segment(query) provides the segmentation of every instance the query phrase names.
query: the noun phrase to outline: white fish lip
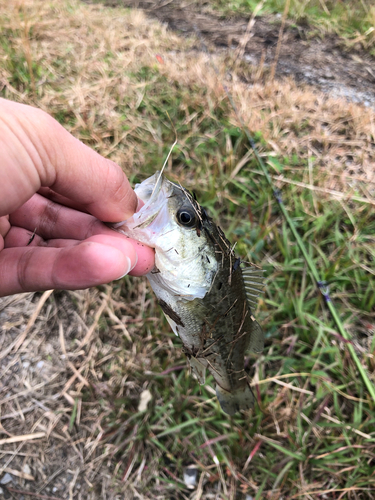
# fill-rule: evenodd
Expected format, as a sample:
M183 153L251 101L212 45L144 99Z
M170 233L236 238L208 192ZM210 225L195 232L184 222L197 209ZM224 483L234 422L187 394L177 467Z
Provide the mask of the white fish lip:
M117 230L128 236L136 238L139 241L151 246L150 243L149 238L142 234L142 229L146 229L156 218L165 204L167 194L168 184L163 176L158 171L155 174L145 181L135 186L135 192L140 200L141 200L145 203L138 212L134 213L132 217L123 221L117 223L111 224L112 228Z

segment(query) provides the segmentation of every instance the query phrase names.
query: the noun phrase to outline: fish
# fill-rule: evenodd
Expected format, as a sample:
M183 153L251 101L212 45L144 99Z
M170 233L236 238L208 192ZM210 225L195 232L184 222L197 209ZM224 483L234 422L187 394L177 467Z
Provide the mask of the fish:
M200 384L204 384L207 368L215 380L217 397L223 411L229 415L254 407L254 398L244 368L245 355L247 351L262 353L264 345L264 333L252 313L257 303L257 298L263 290L263 270L253 265L244 263L238 258L222 230L213 220L190 192L178 184L171 182L160 171L135 186L135 193L144 203L143 207L130 218L112 226L118 231L155 249L155 267L146 275L171 328L180 338L191 369Z

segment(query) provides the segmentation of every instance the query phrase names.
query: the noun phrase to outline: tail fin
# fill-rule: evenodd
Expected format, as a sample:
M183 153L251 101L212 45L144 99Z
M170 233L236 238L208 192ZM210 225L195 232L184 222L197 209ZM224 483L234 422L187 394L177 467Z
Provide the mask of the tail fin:
M254 403L254 396L249 385L248 386L247 382L241 387L236 389L231 392L224 389L217 384L216 385L216 394L221 406L222 410L227 414L232 415L241 410L247 410L253 407Z

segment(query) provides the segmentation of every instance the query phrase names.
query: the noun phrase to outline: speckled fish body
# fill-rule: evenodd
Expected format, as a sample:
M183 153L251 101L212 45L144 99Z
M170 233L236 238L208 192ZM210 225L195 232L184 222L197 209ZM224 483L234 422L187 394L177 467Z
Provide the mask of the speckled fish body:
M134 216L116 228L123 233L155 248L155 267L147 276L169 323L174 331L181 339L192 370L203 384L207 367L216 381L216 393L223 411L230 414L253 407L254 398L244 370L244 357L247 350L261 352L263 348L263 334L250 309L256 305L256 299L262 288L262 271L252 266L245 268L236 257L223 232L184 188L169 181L158 173L138 185L135 191L145 204Z

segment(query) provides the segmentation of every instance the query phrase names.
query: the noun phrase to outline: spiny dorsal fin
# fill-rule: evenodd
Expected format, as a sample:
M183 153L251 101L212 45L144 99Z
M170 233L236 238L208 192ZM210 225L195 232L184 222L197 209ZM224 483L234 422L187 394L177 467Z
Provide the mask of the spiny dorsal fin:
M245 268L241 268L242 273L246 292L247 299L250 306L250 309L254 309L257 305L257 301L259 294L263 292L264 280L263 274L263 270L253 267L249 267Z

